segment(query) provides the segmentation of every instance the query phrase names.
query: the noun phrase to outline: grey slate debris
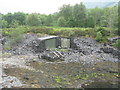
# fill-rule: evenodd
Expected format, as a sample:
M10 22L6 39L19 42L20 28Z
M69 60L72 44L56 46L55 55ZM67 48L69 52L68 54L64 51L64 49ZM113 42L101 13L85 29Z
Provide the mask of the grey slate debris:
M48 50L50 51L45 51L41 56L42 59L44 59L52 61L59 60L63 60L64 56L60 51L52 50L54 51Z
M44 43L41 40L37 39L41 37L39 37L35 34L25 34L24 36L24 40L20 43L13 46L14 47L10 50L8 51L16 55L25 55L29 54L38 55L38 58L41 59L46 59L52 61L59 60L72 61L81 61L79 60L84 59L85 62L85 59L89 59L86 57L91 57L91 60L88 62L96 60L97 57L96 56L100 57L100 55L104 57L100 59L105 60L106 59L108 58L113 61L118 61L115 59L117 59L120 53L120 51L111 47L108 45L104 45L100 44L91 38L87 37L87 38L80 37L76 37L71 39L71 48L65 48L69 51L65 52L62 52L58 50L59 48L56 49L56 50L46 50ZM60 39L61 38L57 39L60 40ZM45 39L44 37L43 39ZM110 55L110 59L109 57ZM71 60L70 59L71 56ZM106 57L107 55L107 58ZM87 63L87 60L86 61Z
M19 87L21 87L23 85L20 80L19 81L16 77L12 76L6 76L2 78L3 80L1 84L0 82L0 89L5 88Z
M104 51L104 53L112 54L114 57L118 57L120 55L120 51L111 47L101 47L103 48L99 48L103 51Z

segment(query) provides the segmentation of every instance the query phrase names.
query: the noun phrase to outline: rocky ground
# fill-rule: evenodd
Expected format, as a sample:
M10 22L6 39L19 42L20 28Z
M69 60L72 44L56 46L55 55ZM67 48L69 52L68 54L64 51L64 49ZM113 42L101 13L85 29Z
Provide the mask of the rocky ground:
M33 50L32 45L33 40L35 40L38 36L34 34L26 34L22 42L15 45L11 49L7 51L3 51L0 62L2 64L3 72L2 76L3 78L1 85L0 83L0 88L7 87L9 88L14 87L31 87L38 88L43 87L41 88L58 87L66 87L77 88L94 87L92 88L98 87L99 89L101 82L103 83L104 81L104 85L101 84L103 87L107 87L108 89L111 85L111 88L118 87L119 77L118 67L119 61L119 57L120 52L116 49L107 45L100 44L98 43L94 40L90 38L84 38L80 37L74 39L74 43L76 44L77 48L76 50L70 49L59 50L59 49L55 50L51 50L45 51L42 53L35 53L35 50ZM55 56L57 55L52 53L59 53L59 56ZM110 82L112 83L107 83Z

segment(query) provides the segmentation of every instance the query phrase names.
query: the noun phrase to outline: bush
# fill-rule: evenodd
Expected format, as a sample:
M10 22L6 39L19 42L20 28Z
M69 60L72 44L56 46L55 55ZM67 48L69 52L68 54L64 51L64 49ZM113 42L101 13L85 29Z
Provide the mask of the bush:
M4 45L4 47L3 48L7 50L11 48L14 44L21 42L21 41L23 38L24 30L20 29L22 28L17 28L15 29L10 31L9 34L8 39L8 43Z
M110 30L109 32L108 28L104 27L100 27L96 28L97 33L98 32L102 32L100 33L104 36L110 36Z
M96 34L96 32L94 28L89 28L91 29L87 29L85 34L94 38L95 38Z
M95 38L98 42L101 41L102 41L102 35L100 31L98 32L97 33L96 38Z
M75 29L74 31L73 29L74 35L75 36L86 36L87 35L85 30Z
M43 27L33 27L28 31L31 32L36 33L49 34L50 33L52 29L51 28Z
M120 39L118 40L116 40L116 42L112 44L113 46L120 49Z

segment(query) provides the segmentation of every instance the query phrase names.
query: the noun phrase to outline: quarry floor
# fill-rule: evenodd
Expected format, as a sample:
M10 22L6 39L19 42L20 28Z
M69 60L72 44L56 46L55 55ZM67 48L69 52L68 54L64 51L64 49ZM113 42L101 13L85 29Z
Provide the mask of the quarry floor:
M78 47L83 50L81 51L83 52L73 52L75 51L69 52L67 52L72 54L66 54L65 52L65 60L63 61L59 60L59 59L52 61L47 60L38 58L39 54L35 54L31 53L31 48L28 49L27 46L33 39L34 41L34 35L27 35L27 37L21 44L14 46L14 49L9 52L5 52L1 54L0 55L0 63L2 72L0 77L2 77L2 81L0 83L0 89L3 88L82 88L80 89L87 88L119 88L120 80L120 70L119 65L120 63L118 58L113 56L111 53L105 53L99 49L104 46L102 46L98 44L93 40L88 38L82 39L77 38L76 42L78 43ZM14 52L15 50L15 53L21 53L15 56ZM25 46L22 48L20 47ZM46 52L46 53L50 54L47 52Z
M63 61L59 62L60 61L52 62L44 60L38 61L37 61L35 57L33 59L26 63L24 60L27 56L26 56L20 55L22 56L12 56L5 58L4 56L3 60L2 65L3 63L3 78L10 76L16 77L19 81L16 81L19 83L15 83L19 85L16 85L12 82L17 82L12 79L7 81L11 83L6 83L4 82L2 86L3 87L9 87L30 88L61 88L59 87L66 88L106 88L118 88L119 84L118 83L120 82L119 79L120 78L118 70L118 62L104 61L100 61L95 64L87 64L89 63L83 64L79 62L67 62ZM9 85L6 85L7 84Z

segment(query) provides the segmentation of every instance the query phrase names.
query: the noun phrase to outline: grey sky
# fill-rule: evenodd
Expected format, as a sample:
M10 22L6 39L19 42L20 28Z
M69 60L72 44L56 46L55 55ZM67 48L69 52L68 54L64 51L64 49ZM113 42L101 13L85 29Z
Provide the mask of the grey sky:
M35 13L48 14L53 13L58 11L60 7L64 4L69 4L73 5L77 3L80 3L81 1L94 2L101 2L110 1L108 2L113 1L119 1L117 0L0 0L0 13L6 14L6 13L10 12L12 13L20 11L21 12L29 13L33 13L37 12Z

